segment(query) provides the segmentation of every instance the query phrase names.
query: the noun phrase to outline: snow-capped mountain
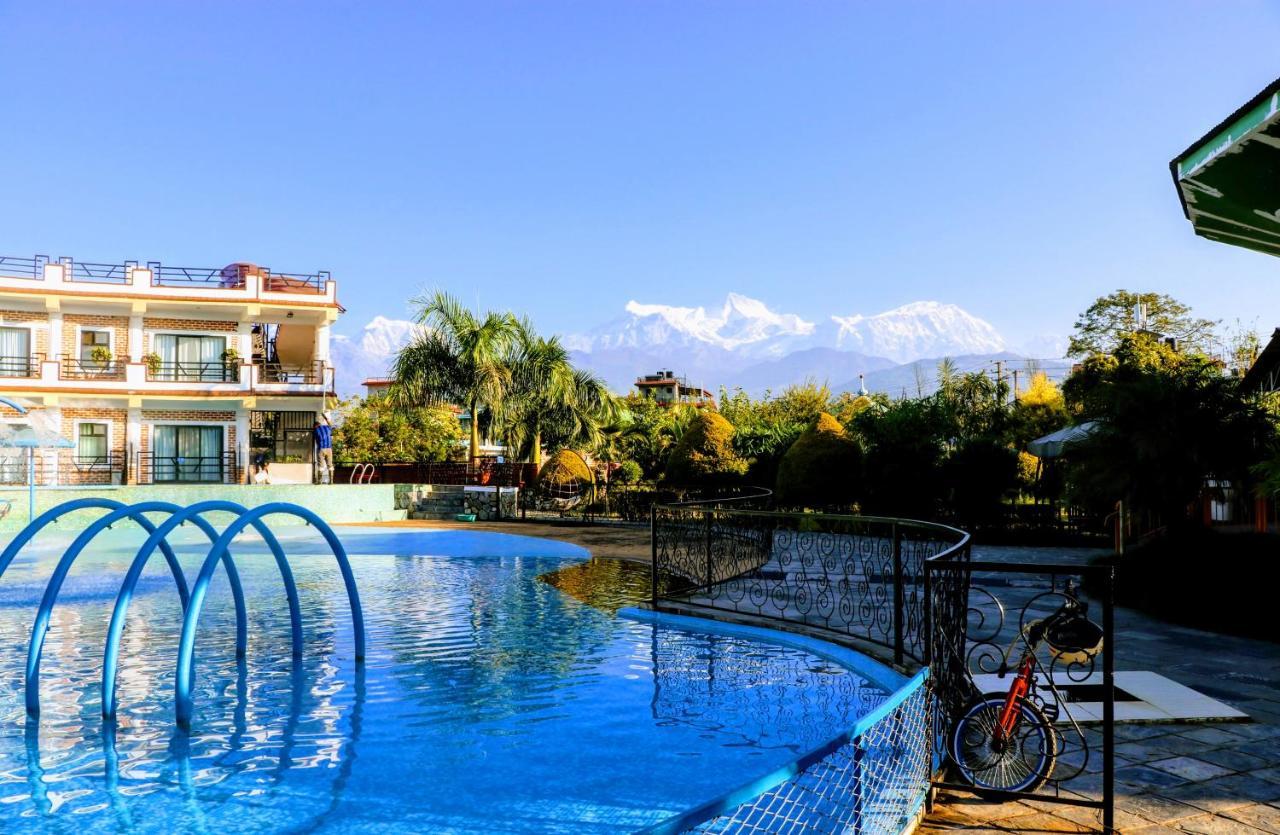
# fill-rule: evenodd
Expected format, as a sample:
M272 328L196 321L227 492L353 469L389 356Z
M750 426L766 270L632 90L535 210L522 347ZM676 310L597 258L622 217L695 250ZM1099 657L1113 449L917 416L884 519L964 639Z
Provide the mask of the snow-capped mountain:
M737 352L744 356L781 356L787 347L804 341L814 335L815 324L794 314L776 313L763 302L731 292L719 310L708 311L705 307L685 307L629 301L625 307L627 315L584 333L566 336L564 340L567 348L584 353L622 349L651 349L659 347L708 347Z
M337 373L336 383L339 395L345 397L362 391L362 382L366 379L386 376L397 351L408 343L419 326L409 321L376 316L365 325L357 340L344 335L333 335L330 346L331 358Z
M629 301L623 316L585 332L562 337L575 363L598 373L615 391L627 392L638 376L668 368L707 388L740 386L753 394L809 379L837 384L837 390L860 374L881 375L900 365L947 356L996 355L1006 351L1005 341L992 325L955 305L928 301L911 303L876 315L832 316L816 323L796 314L775 311L763 302L731 292L719 308L689 307ZM411 339L417 325L407 321L378 316L368 323L358 337L334 336L332 347L340 394L358 393L364 378L386 376L397 351Z
M902 364L926 357L995 353L1005 350L1005 341L991 324L968 313L956 305L923 300L871 316L830 316L836 327L835 347L889 358Z

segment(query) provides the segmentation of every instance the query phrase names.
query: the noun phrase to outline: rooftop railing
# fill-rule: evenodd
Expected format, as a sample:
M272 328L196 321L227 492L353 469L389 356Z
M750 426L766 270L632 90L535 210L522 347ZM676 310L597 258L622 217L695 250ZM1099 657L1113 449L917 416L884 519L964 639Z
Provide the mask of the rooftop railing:
M80 283L117 284L123 285L130 283L129 271L138 265L136 261L119 264L109 264L73 261L69 258L64 258L59 261L66 267L69 280Z
M47 256L20 257L0 255L0 275L35 279L43 277L43 265L48 262Z
M150 286L192 289L245 289L249 275L256 275L261 292L324 295L327 291L327 285L332 279L328 270L309 273L277 272L247 264L234 264L223 267L195 267L173 266L150 260L144 266L150 273ZM0 256L0 277L43 280L46 266L53 263L62 268L62 282L127 286L134 283L133 271L139 267L139 261L128 260L118 263L81 262L69 257L63 257L52 263L47 256Z

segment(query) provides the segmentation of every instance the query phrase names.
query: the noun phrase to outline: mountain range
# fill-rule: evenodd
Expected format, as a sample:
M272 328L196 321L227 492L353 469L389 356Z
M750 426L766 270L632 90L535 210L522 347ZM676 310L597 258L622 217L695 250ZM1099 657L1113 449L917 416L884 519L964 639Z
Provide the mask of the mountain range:
M676 306L629 301L623 315L587 331L562 336L575 364L594 370L618 393L629 391L638 376L667 368L710 390L739 387L755 395L809 379L829 383L833 391L858 390L860 386L898 396L932 389L935 365L942 357L951 357L960 371L990 368L997 360L1017 367L1024 356L1010 350L1001 334L990 324L955 305L932 301L916 302L873 315L829 315L826 320L810 321L796 314L776 312L760 301L732 292L718 308ZM410 339L416 326L410 322L379 316L369 322L358 337L335 336L331 344L332 359L339 370L339 392L345 395L358 392L363 378L385 376L396 351ZM1054 377L1066 372L1065 359L1041 364Z

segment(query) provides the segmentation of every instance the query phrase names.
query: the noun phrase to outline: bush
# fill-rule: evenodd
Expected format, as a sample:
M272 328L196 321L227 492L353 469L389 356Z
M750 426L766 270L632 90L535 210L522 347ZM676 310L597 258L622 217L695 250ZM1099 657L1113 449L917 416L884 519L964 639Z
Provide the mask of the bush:
M704 409L694 416L670 454L663 480L672 485L683 487L716 487L738 482L747 471L749 462L737 454L733 447L734 426L718 413Z
M631 460L627 460L622 462L613 474L613 479L622 484L633 484L639 481L643 476L643 472L641 466L636 462Z
M550 457L543 466L538 475L539 482L552 485L561 486L576 481L585 487L593 483L594 479L592 472L581 455L571 450L562 449Z
M810 507L847 506L854 502L860 478L861 450L856 440L850 437L834 417L824 412L820 414L812 426L803 432L782 457L778 470L777 487L777 500L781 505Z
M978 438L967 442L955 450L945 463L946 476L952 490L951 505L961 522L972 524L985 524L998 520L1001 515L1003 500L1017 488L1019 480L1019 456L1015 450L993 439Z

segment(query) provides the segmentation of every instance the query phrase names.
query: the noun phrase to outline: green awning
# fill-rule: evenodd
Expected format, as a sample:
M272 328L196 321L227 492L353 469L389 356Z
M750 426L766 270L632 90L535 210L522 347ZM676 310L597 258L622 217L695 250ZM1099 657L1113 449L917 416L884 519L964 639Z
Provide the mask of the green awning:
M1173 160L1169 165L1185 213L1197 234L1209 239L1280 256L1280 80L1277 80Z

